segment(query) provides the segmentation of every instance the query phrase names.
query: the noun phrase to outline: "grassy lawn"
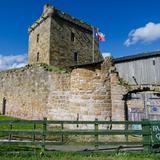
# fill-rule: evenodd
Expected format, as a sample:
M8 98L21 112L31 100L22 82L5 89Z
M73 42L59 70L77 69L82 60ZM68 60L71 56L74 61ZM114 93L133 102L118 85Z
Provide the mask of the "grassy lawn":
M160 159L160 155L148 154L138 154L140 153L135 154L135 153L129 154L125 153L115 154L97 153L81 153L83 154L77 153L70 153L60 152L57 152L53 153L41 156L37 154L32 155L28 154L15 154L9 155L3 154L0 156L0 160L7 160L11 159L16 160L51 160L158 160Z
M32 123L27 123L29 124L25 123L24 124L22 123L17 123L16 120L24 120L19 118L8 116L0 115L0 120L9 120L13 121L12 126L12 130L33 130L34 128L34 124ZM22 135L16 135L12 134L12 139L21 140L23 139L28 140L26 139L30 140L32 139L32 135L30 134L26 135L20 134ZM5 130L9 131L11 127L10 123L0 123L0 129L1 131ZM48 140L60 140L61 136L51 135L50 135L45 138ZM40 129L42 132L43 128L43 124L36 124L35 126L35 130L39 131ZM0 133L0 139L7 139L9 138L9 134L7 133L8 134L2 133ZM37 140L42 140L42 135L36 135L35 138ZM60 127L52 127L48 126L47 129L60 129ZM65 139L68 136L64 136Z
M15 130L33 130L33 126L35 125L31 124L19 124L15 122L15 124L13 121L12 125L12 129ZM15 117L7 116L0 115L0 120L10 120L12 121L17 120L22 120L20 119ZM0 125L0 129L1 131L4 130L10 130L11 126L10 123L1 123ZM15 139L27 139L25 138L29 139L27 138L31 139L31 136L29 135L12 135L12 138ZM8 139L9 135L10 134L0 133L0 139ZM36 130L42 129L43 125L41 124L36 124Z
M0 120L16 120L19 119L14 117L8 116L0 115Z
M26 125L22 124L19 124L13 123L12 129L19 130L32 130L33 128L33 124L24 124ZM9 116L6 116L0 115L0 120L14 120L12 121L17 120L21 120L21 119ZM10 129L10 124L1 124L0 126L0 130L5 130ZM42 128L42 125L41 124L37 124L36 127L36 129L38 129Z

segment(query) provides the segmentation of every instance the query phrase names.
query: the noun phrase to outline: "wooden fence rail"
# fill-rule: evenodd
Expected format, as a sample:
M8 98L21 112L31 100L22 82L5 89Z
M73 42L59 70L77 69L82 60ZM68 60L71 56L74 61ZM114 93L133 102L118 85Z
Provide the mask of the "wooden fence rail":
M89 145L94 145L96 151L100 146L107 145L109 146L114 145L141 145L144 147L144 151L151 152L156 148L159 152L160 140L160 121L151 121L147 120L137 121L99 121L96 118L95 121L50 121L45 118L42 120L0 120L0 145L36 145L40 145L43 152L45 151L47 145L63 145L67 143L74 142L71 138L66 141L66 136L93 136L91 141L85 141ZM114 136L111 141L106 138L109 136ZM115 136L120 136L118 141L112 141L117 137ZM134 140L129 137L131 136L138 136ZM57 125L60 127L53 127L53 125ZM102 141L101 136L104 136ZM111 127L105 127L109 125Z

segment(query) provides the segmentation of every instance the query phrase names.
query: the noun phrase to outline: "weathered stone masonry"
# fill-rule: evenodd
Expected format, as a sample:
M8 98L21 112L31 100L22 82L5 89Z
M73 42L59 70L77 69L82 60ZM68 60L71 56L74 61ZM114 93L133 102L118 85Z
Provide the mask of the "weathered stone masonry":
M48 99L50 96L50 92L54 93L55 91L59 92L64 90L64 88L69 88L69 84L64 84L69 82L69 79L70 75L66 74L57 74L55 73L51 74L51 72L47 71L41 67L35 66L34 67L18 69L18 70L3 72L0 73L0 77L1 81L0 86L0 91L1 89L0 95L1 101L4 96L7 100L6 105L6 114L22 118L31 119L42 119L42 117L47 116L49 108L49 104ZM61 105L66 106L66 102L65 102ZM53 106L57 107L54 103Z
M83 64L100 61L103 59L99 51L99 42L95 37L94 42L94 55L93 52L93 30L92 26L85 23L59 10L49 5L45 5L43 12L39 19L29 28L29 64L44 63L56 66L66 67L71 66L77 64ZM94 29L97 30L97 28Z
M56 73L45 70L42 66L38 65L32 66L0 73L0 77L1 81L0 86L0 97L1 101L5 97L7 101L6 106L6 114L9 115L27 119L41 119L44 117L48 117L48 119L61 120L68 120L70 119L75 120L79 117L79 120L93 120L97 118L101 120L109 120L111 116L111 105L110 78L108 72L104 72L100 67L94 66L77 68L73 69L71 73ZM109 67L105 69L109 71Z
M125 96L129 92L136 90L145 90L144 86L130 86L121 81L118 75L113 66L110 58L106 58L102 65L101 63L76 67L70 72L59 72L49 71L40 64L36 65L29 65L23 68L1 72L0 73L0 107L1 105L0 111L2 114L2 103L4 96L6 99L6 114L26 119L41 119L44 117L54 120L94 120L96 117L100 120L123 120L127 119L126 114L126 101ZM147 86L148 91L152 91L159 92L159 86ZM139 101L127 101L128 108L131 108L133 104L137 103ZM140 107L144 104L141 104Z

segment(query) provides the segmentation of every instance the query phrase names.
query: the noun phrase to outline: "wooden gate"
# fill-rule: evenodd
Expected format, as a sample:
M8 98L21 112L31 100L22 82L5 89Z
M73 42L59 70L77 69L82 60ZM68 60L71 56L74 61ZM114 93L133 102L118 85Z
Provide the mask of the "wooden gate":
M160 93L154 92L138 92L134 93L129 93L127 96L126 102L127 106L128 114L128 120L134 121L138 121L144 119L156 120L160 120Z

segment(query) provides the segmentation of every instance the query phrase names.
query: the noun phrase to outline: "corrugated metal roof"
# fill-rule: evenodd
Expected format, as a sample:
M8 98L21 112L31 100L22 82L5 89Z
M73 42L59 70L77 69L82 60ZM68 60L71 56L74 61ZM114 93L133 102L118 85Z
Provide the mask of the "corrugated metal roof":
M115 63L120 63L128 61L138 60L139 59L143 59L147 58L160 56L160 51L152 51L154 52L149 52L137 54L136 55L126 56L118 58L114 58L113 61Z

